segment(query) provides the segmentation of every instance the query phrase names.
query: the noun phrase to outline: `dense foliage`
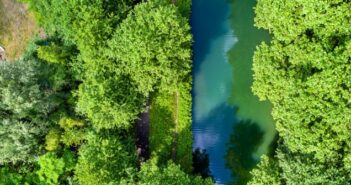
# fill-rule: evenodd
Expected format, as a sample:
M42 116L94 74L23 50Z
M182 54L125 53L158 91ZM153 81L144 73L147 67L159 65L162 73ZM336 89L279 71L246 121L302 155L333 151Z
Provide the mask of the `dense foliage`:
M273 105L273 115L280 138L278 149L274 158L277 172L269 174L266 179L281 184L294 184L298 182L304 184L348 184L351 180L350 156L351 138L350 126L351 114L350 102L351 96L351 64L350 14L351 2L339 0L331 1L287 1L259 0L256 9L256 26L268 29L273 35L273 39L269 45L264 43L259 46L255 55L253 68L255 72L253 90L262 100L269 99ZM264 160L259 168L265 171L266 162ZM254 175L267 173L254 170ZM277 177L271 177L274 173ZM257 181L258 177L253 178Z
M39 142L39 138L41 134L42 130L29 123L25 123L15 120L1 120L0 127L0 137L2 142L0 144L1 149L0 150L0 163L2 164L11 162L14 163L21 161L33 161L35 156L38 155L40 147Z
M170 184L177 185L184 185L188 184L195 185L209 185L214 183L209 179L205 180L205 181L200 178L202 177L192 177L181 170L179 166L172 163L173 162L169 162L163 167L158 167L158 166L154 164L156 163L152 160L147 163L143 165L141 170L139 174L140 182L138 182L142 185L151 185L149 184L158 185Z
M80 184L93 185L99 184L103 185L112 184L118 184L122 180L127 180L130 178L132 178L136 171L137 158L136 157L135 148L129 139L125 139L125 143L122 143L121 138L115 134L105 133L99 134L89 134L87 143L81 146L79 153L79 157L75 172L78 180Z
M190 76L191 64L191 38L189 22L190 1L155 0L144 2L129 0L106 1L98 0L21 0L27 3L34 14L39 25L44 29L39 37L35 39L20 61L0 63L0 160L0 184L80 184L84 185L115 184L212 184L211 180L192 175L191 126L191 97L190 92L191 80ZM171 130L172 144L176 150L161 151L142 163L136 146L135 121L148 103L152 103L171 95L169 110L172 114L170 119L177 120L177 129ZM167 128L175 124L160 118L157 123ZM152 116L167 117L161 110ZM160 134L158 140L165 140L166 136ZM155 138L151 134L150 141ZM175 100L179 106L174 106Z
M131 77L131 81L135 83L138 91L147 97L150 92L159 89L164 90L173 88L188 75L191 67L191 60L190 55L191 41L190 28L186 18L182 17L174 5L162 5L151 2L137 5L130 15L122 22L109 43L109 49L107 52L110 59L116 61L120 71Z
M40 147L39 143L41 139L46 133L53 121L53 113L59 113L66 100L66 96L62 89L63 83L60 82L65 80L65 74L60 74L60 67L51 66L50 64L41 63L32 56L19 61L13 62L2 62L0 68L0 116L0 136L2 141L0 151L0 164L10 162L14 163L18 162L33 161L40 151Z

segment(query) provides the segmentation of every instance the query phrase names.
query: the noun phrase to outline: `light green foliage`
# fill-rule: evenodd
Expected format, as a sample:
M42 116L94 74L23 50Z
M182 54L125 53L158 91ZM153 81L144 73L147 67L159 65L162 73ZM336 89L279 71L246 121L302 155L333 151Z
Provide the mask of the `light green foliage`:
M161 92L155 97L151 105L150 114L150 135L149 133L150 150L152 158L157 158L160 164L165 164L172 159L172 147L175 147L176 154L174 162L180 165L185 172L190 173L192 170L192 150L191 117L191 97L189 83L182 83L179 85L178 96L178 108L177 105L177 93ZM177 126L175 125L177 118ZM161 140L158 138L164 138Z
M25 57L21 60L13 62L0 62L0 112L5 115L19 118L38 119L47 118L48 115L54 111L63 103L66 93L62 92L63 88L67 81L67 76L65 70L60 66L47 64L35 58L35 46L31 46L30 50L27 52Z
M67 146L77 146L81 144L85 139L86 138L85 135L87 134L87 130L88 129L84 128L85 124L83 121L65 117L60 119L59 124L62 129L64 129L64 131L62 134L61 138L61 142L65 144Z
M46 143L45 149L49 151L53 151L58 149L59 147L61 135L61 132L59 130L55 129L51 129L48 133L45 138L45 145Z
M38 144L38 139L41 133L44 131L30 123L26 123L15 120L5 119L0 119L0 164L9 163L25 162L29 162L34 161L34 159L38 154L40 147Z
M135 147L131 147L133 143L127 142L122 142L120 137L114 134L113 135L107 132L105 132L100 135L89 135L87 143L81 146L79 153L78 163L75 170L76 177L80 184L89 185L96 185L98 184L103 185L118 184L121 180L125 180L133 177L136 171L136 162Z
M86 115L92 122L94 127L98 129L107 128L125 128L130 126L130 124L142 110L143 104L150 93L160 89L173 91L177 83L185 79L189 74L191 65L190 58L190 52L191 40L190 29L187 22L177 11L176 7L169 5L160 6L150 2L137 5L132 12L120 25L109 42L109 47L106 52L107 58L101 57L93 61L89 59L85 65L86 71L84 82L80 87L78 93L78 110Z
M278 40L289 42L302 35L305 34L306 30L313 30L317 37L327 38L335 35L336 33L340 35L349 35L351 28L349 25L351 24L350 19L350 2L341 0L332 0L334 1L326 0L281 0L277 1L273 0L259 0L256 9L256 15L255 22L258 27L268 29L274 36Z
M157 162L153 160L151 160L146 163L142 165L141 170L139 173L139 183L137 184L144 185L162 185L166 184L179 185L211 185L214 183L209 179L204 180L200 178L202 177L193 177L187 174L181 170L179 165L175 165L175 164L171 162L167 163L167 166L163 167L160 167L156 166Z
M348 105L351 97L351 82L349 77L351 74L351 68L348 63L351 50L351 40L339 46L333 51L329 51L324 49L323 45L328 43L314 42L309 42L307 38L299 38L295 43L284 46L276 42L270 46L262 45L256 55L254 68L256 81L254 85L254 91L262 97L267 97L273 104L276 108L273 111L273 115L277 122L277 128L281 135L285 140L291 150L296 151L300 150L306 153L310 153L314 152L321 161L327 157L337 157L340 149L350 146L351 143L345 146L341 143L349 143L351 134L345 131L350 129L351 127L347 120L351 120L351 110Z
M132 121L136 119L139 112L141 112L144 102L146 98L136 91L135 90L136 86L131 81L129 77L125 75L120 75L113 72L113 69L107 69L114 66L111 62L111 66L99 66L99 61L96 61L96 68L87 70L85 82L79 86L78 97L77 110L83 113L91 120L94 127L98 129L108 128L106 129L115 128L125 128L130 127Z
M167 164L167 161L171 159L172 144L173 138L174 124L175 98L174 94L161 93L154 99L150 107L150 130L149 137L151 157L157 157L159 162L163 164ZM162 140L158 139L162 137Z
M281 185L279 169L277 161L273 160L268 157L264 155L264 156L261 157L261 160L257 167L250 172L252 177L250 181L249 180L248 185ZM301 181L296 181L299 182Z
M350 130L351 112L350 104L351 94L351 68L350 64L351 48L351 21L350 2L341 0L329 1L325 0L319 1L315 0L303 1L296 0L288 1L259 0L256 9L256 25L270 30L274 37L270 45L262 44L258 47L255 54L253 67L255 81L253 85L253 91L262 99L269 99L273 105L272 115L276 121L276 127L282 140L281 147L285 149L280 151L277 159L281 170L281 176L287 184L294 184L298 182L304 184L344 184L351 181L351 170L348 162L351 143L351 134Z
M61 142L67 146L79 146L85 139L86 134L87 134L86 130L82 129L78 129L74 128L76 129L70 129L65 131L61 137Z
M65 172L69 172L74 169L75 163L76 165L76 160L74 155L73 152L65 150L62 157L59 157L54 153L49 152L44 155L40 156L38 161L40 168L37 172L41 184L50 185L57 185L59 181L60 177L62 177Z
M62 129L67 130L77 127L83 127L85 125L83 121L70 118L66 117L64 117L60 119L59 124Z
M171 93L165 92L158 94L151 105L150 114L150 133L149 138L151 155L153 158L157 158L160 164L165 164L172 159L172 147L175 147L176 153L175 163L180 164L183 170L190 173L192 170L192 149L191 118L190 111L191 107L191 99L189 90L184 82L180 87L178 101L178 108L176 102L177 98L176 93ZM176 119L178 120L177 131L175 123ZM174 139L176 145L173 146ZM177 115L178 110L178 118L174 117ZM158 138L164 138L161 140Z
M282 147L283 149L278 150L278 154L277 158L279 159L279 165L282 172L281 176L285 179L286 184L300 184L302 183L307 185L324 184L332 185L349 184L350 180L350 172L343 168L343 166L341 162L335 159L329 158L327 162L322 162L317 159L312 155L298 153L294 153Z
M49 44L51 45L40 46L37 51L38 53L38 58L39 58L45 61L52 63L64 64L71 54L69 50L68 52L68 48L61 47L54 43Z
M46 153L45 155L41 156L40 157L38 162L40 166L40 168L38 172L37 173L41 182L45 184L51 185L55 185L58 184L58 180L61 174L63 174L64 170L65 164L64 160L62 158L58 158L55 154L51 153Z
M151 92L157 89L173 90L177 83L184 80L189 74L191 67L191 44L192 38L190 32L190 28L186 18L182 17L175 6L165 4L149 2L138 4L134 9L120 25L109 43L109 49L107 52L109 59L114 60L118 66L120 71L130 76L132 82L135 83L138 91L146 96Z
M192 170L192 139L193 141L192 132L192 118L191 111L192 107L191 102L192 102L191 95L190 90L191 92L191 80L188 81L190 82L186 82L179 84L179 91L178 89L179 94L178 103L178 116L177 139L177 159L175 162L181 166L183 171L189 174Z

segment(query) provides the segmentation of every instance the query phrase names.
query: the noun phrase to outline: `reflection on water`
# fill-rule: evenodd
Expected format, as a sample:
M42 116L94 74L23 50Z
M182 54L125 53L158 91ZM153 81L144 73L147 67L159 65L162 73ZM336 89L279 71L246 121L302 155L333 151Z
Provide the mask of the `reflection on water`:
M206 118L199 122L193 125L193 129L194 141L193 148L197 148L206 149L209 155L209 165L211 173L215 180L219 184L224 184L228 182L232 179L231 175L231 171L226 166L225 154L226 152L226 144L229 138L231 131L231 124L235 122L235 116L228 116L229 115L233 115L234 108L225 104L219 106L210 112Z
M194 108L196 112L194 116L195 121L201 121L201 119L205 119L208 114L222 104L226 103L231 93L231 87L233 82L232 75L232 67L228 61L227 52L231 49L235 42L232 31L230 27L229 17L230 13L226 0L213 1L215 0L201 0L193 2L192 23L193 32L198 34L194 34L194 62L196 63L194 66Z
M252 76L251 68L253 52L258 43L269 38L268 34L260 31L253 27L253 8L255 0L193 0L191 22L194 39L194 61L193 76L194 80L193 93L193 133L194 139L193 148L206 149L209 159L209 169L217 184L225 184L231 182L245 181L248 169L252 168L260 155L268 151L267 147L275 134L273 122L270 114L271 108L269 104L260 102L251 92ZM250 141L246 140L249 135L253 139ZM239 120L252 120L252 122L246 121L239 122Z
M252 69L252 60L256 46L260 44L263 41L269 42L270 37L267 31L261 30L254 27L254 12L253 8L256 4L256 0L231 0L232 4L231 23L232 27L235 31L235 35L238 39L238 41L228 53L230 63L232 64L233 73L232 95L231 93L230 103L239 107L236 116L242 119L249 119L256 124L265 132L262 143L254 153L254 155L258 158L263 154L268 152L268 148L276 133L273 119L271 115L271 104L268 102L260 102L257 96L254 95L251 91L251 86L253 82Z
M203 178L211 177L211 172L209 168L209 157L207 151L204 149L196 148L193 152L193 174L197 175L201 175L202 179Z
M234 124L227 148L226 155L227 165L232 171L233 175L237 177L233 183L237 185L245 185L251 177L249 172L253 169L258 162L258 159L253 155L256 151L259 146L262 142L263 137L264 133L260 127L255 123L250 120L243 120Z

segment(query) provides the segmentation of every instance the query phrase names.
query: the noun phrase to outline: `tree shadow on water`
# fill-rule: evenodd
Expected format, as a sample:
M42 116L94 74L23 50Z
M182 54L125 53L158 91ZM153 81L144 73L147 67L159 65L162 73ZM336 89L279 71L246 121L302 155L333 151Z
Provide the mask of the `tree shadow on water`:
M225 157L227 162L227 166L232 172L232 174L235 178L235 180L229 184L234 184L238 185L247 184L251 177L250 172L256 165L260 160L253 157L253 153L256 152L259 146L262 142L264 133L262 129L256 124L250 120L243 120L233 125L233 131L230 137L229 142L227 145L227 149Z
M205 149L196 148L193 152L192 154L193 158L193 174L196 175L201 175L202 178L212 177L211 174L209 167L209 155Z

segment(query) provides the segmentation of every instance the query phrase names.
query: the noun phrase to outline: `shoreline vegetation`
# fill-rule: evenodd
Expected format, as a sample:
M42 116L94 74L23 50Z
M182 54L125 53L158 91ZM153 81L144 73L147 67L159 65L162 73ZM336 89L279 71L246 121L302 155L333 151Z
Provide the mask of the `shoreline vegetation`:
M23 0L34 15L38 25L45 30L46 38L34 38L21 58L13 62L2 62L0 69L0 139L4 142L0 143L0 184L82 184L86 185L109 184L195 184L213 184L212 180L194 174L192 160L191 105L191 51L192 39L189 22L191 1L187 0L170 1L166 0L156 0L145 2L129 0L106 1L94 0L89 2L76 0L65 2L58 0ZM139 115L147 110L147 101L150 101L150 125L149 140L150 160L140 160L136 141L138 136L134 130Z
M271 43L263 43L257 47L253 61L254 78L253 91L262 100L269 100L273 106L272 115L276 122L276 126L279 136L275 152L271 155L263 156L257 168L251 172L253 178L249 183L250 185L265 184L279 185L284 184L350 184L351 180L351 139L350 125L351 115L350 101L351 97L351 72L350 68L351 56L351 30L350 13L351 2L339 0L331 1L293 1L257 0L255 23L257 27L269 30L273 37Z

